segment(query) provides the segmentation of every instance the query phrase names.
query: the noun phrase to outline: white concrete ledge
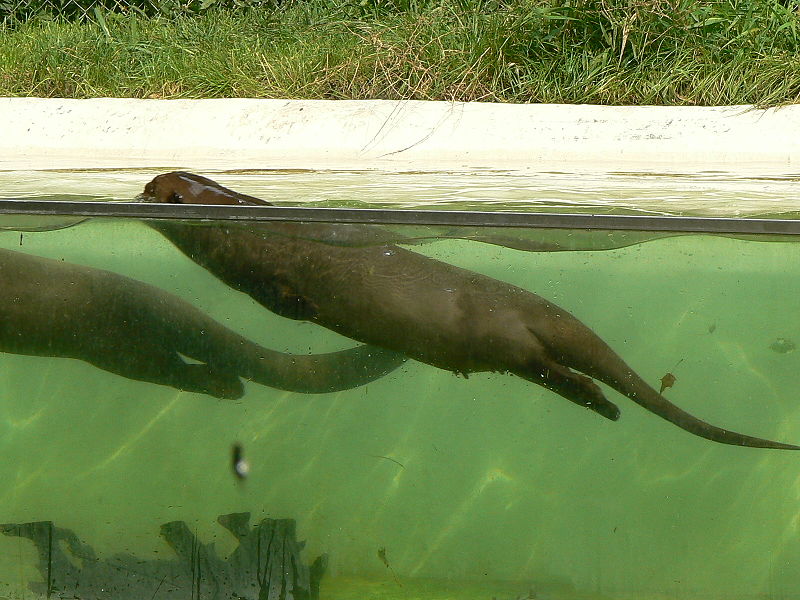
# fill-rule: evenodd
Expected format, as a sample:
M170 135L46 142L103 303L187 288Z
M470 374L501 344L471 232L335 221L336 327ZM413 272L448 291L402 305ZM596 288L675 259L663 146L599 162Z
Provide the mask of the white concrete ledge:
M520 170L672 172L689 173L710 170L787 173L800 170L800 105L760 111L747 107L616 107L581 105L527 105L401 101L320 101L232 99L210 100L173 100L0 98L0 169L99 168L148 167L210 169L266 169L289 168L326 169L435 170L487 169Z

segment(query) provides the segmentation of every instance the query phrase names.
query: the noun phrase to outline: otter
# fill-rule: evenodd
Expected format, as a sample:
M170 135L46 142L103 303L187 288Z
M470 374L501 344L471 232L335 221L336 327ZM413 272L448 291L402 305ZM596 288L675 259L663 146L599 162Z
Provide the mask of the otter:
M798 446L732 432L701 420L668 401L643 380L609 345L568 311L539 296L522 288L415 253L388 242L356 247L318 242L311 238L337 239L337 225L270 222L244 228L239 224L195 225L167 220L148 222L186 255L233 288L247 294L273 312L286 317L314 322L350 338L397 352L428 364L460 374L490 371L515 374L614 421L619 418L619 408L607 399L593 378L607 384L642 407L690 433L720 443L741 446L798 450ZM156 176L137 199L144 202L226 205L271 205L265 201L232 191L205 177L185 172L173 172Z
M245 393L240 377L283 390L304 393L327 393L353 388L383 376L403 363L405 357L389 350L365 346L319 355L291 355L263 348L220 324L187 302L154 286L112 272L0 249L0 352L30 355L79 359L109 372L129 378L227 399L237 399ZM182 356L199 362L190 364Z

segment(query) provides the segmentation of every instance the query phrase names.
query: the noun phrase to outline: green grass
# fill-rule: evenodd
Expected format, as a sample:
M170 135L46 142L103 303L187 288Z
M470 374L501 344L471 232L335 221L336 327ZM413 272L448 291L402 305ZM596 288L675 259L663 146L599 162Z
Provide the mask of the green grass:
M472 101L698 105L743 104L771 105L796 101L800 93L800 17L794 0L720 0L703 2L684 0L448 0L416 3L411 0L293 0L276 8L210 9L199 14L160 18L99 12L85 23L35 19L0 30L0 96L86 97L105 96L175 98L220 97L367 99L375 98Z

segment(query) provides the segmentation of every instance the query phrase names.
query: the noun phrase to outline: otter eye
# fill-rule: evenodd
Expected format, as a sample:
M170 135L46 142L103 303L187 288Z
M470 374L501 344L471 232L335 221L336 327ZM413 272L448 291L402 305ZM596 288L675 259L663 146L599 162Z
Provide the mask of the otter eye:
M174 192L170 195L169 199L169 203L181 203L183 198L181 195L176 192Z

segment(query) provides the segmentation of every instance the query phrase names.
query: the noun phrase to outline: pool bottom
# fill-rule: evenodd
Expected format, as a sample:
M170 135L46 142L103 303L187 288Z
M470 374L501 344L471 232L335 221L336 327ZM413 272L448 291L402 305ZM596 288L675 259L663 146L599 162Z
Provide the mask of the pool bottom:
M360 576L341 576L324 578L320 590L320 600L673 600L678 597L702 600L765 600L773 598L788 599L796 596L749 595L707 594L681 594L678 582L674 591L611 594L596 592L577 592L567 582L549 581L532 583L497 581L460 581L426 578L395 578L388 569L385 576L364 577ZM43 600L48 597L9 585L0 583L0 600ZM195 598L190 589L185 596L174 595L175 600ZM69 600L96 600L96 598L76 598L70 594ZM50 595L49 600L68 597Z

